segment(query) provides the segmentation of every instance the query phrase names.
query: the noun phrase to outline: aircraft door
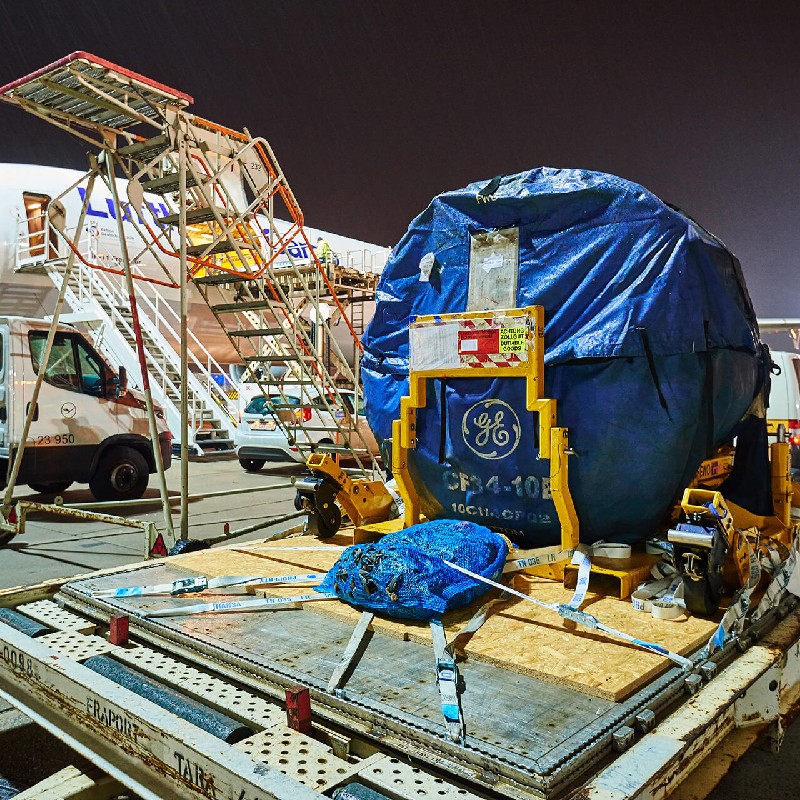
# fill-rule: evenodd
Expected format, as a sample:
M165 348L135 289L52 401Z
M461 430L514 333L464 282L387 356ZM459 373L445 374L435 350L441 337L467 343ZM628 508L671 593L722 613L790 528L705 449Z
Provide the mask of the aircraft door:
M56 232L49 223L48 208L52 199L47 195L24 192L23 199L26 219L20 232L19 253L20 263L36 263L57 258L58 254L58 241ZM63 206L59 205L59 211L63 211Z

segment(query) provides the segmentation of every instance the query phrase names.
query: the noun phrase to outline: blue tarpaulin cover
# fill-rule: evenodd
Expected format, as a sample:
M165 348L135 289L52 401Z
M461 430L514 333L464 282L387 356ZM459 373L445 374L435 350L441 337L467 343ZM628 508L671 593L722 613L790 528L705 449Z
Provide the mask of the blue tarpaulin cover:
M720 242L682 212L664 203L638 184L598 172L541 168L438 195L412 225L393 251L378 286L376 312L364 336L363 378L368 421L379 440L388 446L402 396L408 394L409 320L410 316L467 311L471 236L491 230L519 228L516 306L543 305L545 312L545 396L558 399L558 424L568 427L571 448L569 482L584 542L608 539L631 541L652 534L705 457L729 438L764 382L768 359L759 341L756 321L738 261ZM523 380L462 378L429 381L428 405L418 413L417 446L411 455L410 468L428 518L466 518L505 532L528 546L551 544L559 540L559 525L548 490L549 462L539 459L535 414L526 411ZM498 426L504 446L490 453L475 444L476 421L485 411ZM419 280L422 259L433 267L429 281Z

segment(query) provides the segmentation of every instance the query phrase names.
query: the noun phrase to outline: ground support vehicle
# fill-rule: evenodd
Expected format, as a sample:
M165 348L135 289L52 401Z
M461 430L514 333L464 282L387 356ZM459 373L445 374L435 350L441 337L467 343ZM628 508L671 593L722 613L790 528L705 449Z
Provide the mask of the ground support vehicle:
M18 481L38 491L51 494L61 492L74 482L88 483L97 500L127 500L141 497L147 487L149 474L156 470L143 397L122 385L116 372L99 354L83 334L68 326L58 327L39 394L34 403L32 392L40 368L50 322L16 317L0 317L0 472L6 477L9 462L20 447L25 419L33 402L34 410L21 465ZM158 443L165 467L170 464L171 439L162 411L158 408Z
M321 548L318 539L300 537L192 554L0 594L1 605L44 627L34 639L0 621L0 694L143 798L281 798L285 800L330 796L334 789L356 781L389 798L619 798L704 796L679 794L718 745L746 747L761 733L779 742L782 729L793 717L800 686L800 615L790 594L738 639L708 658L697 655L714 624L705 620L647 621L625 601L588 595L598 616L648 633L692 656L695 666L685 672L659 656L542 618L513 597L474 635L458 646L466 740L459 746L444 734L435 677L435 660L426 626L375 619L366 648L339 689L328 692L328 683L348 645L359 613L339 602L309 602L292 609L206 616L146 617L149 610L196 603L197 597L98 598L98 590L234 573L274 576L329 568L340 546L352 541L352 531L344 531ZM179 692L251 729L240 742L228 744L173 713L138 695L88 668L99 654ZM310 689L311 713L301 732L287 726L286 708L297 695L297 683ZM547 597L564 589L524 573L515 579L515 587ZM476 609L469 609L444 622L450 639ZM298 588L271 588L265 593L275 598L298 595ZM119 638L120 614L129 619L128 640ZM232 595L217 593L212 599L229 602Z
M779 372L772 376L769 405L767 412L769 434L773 437L777 435L778 426L784 426L792 451L792 468L800 468L800 354L782 351L773 351L770 355Z

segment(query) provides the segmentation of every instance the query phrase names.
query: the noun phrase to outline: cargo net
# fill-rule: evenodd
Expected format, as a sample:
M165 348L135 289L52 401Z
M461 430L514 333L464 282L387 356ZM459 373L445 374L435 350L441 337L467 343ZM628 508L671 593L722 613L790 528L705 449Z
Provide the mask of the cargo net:
M478 524L466 521L438 520L424 523L384 536L379 542L347 547L316 591L335 594L345 602L367 610L395 617L427 620L468 605L487 591L489 586L448 566L445 561L456 564L490 580L496 580L503 570L508 552L508 544L504 537Z

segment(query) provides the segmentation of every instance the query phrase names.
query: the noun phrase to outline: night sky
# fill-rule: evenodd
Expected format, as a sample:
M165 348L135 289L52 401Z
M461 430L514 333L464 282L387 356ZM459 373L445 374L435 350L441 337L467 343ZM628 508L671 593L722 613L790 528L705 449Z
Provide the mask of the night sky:
M0 83L8 82L75 50L87 50L193 95L197 115L268 138L311 225L391 246L435 194L478 180L544 165L608 171L640 183L664 199L683 208L739 255L759 316L800 316L797 219L800 195L800 6L776 3L640 2L372 2L153 0L0 1ZM71 137L16 109L0 105L0 160L85 168L84 148Z

